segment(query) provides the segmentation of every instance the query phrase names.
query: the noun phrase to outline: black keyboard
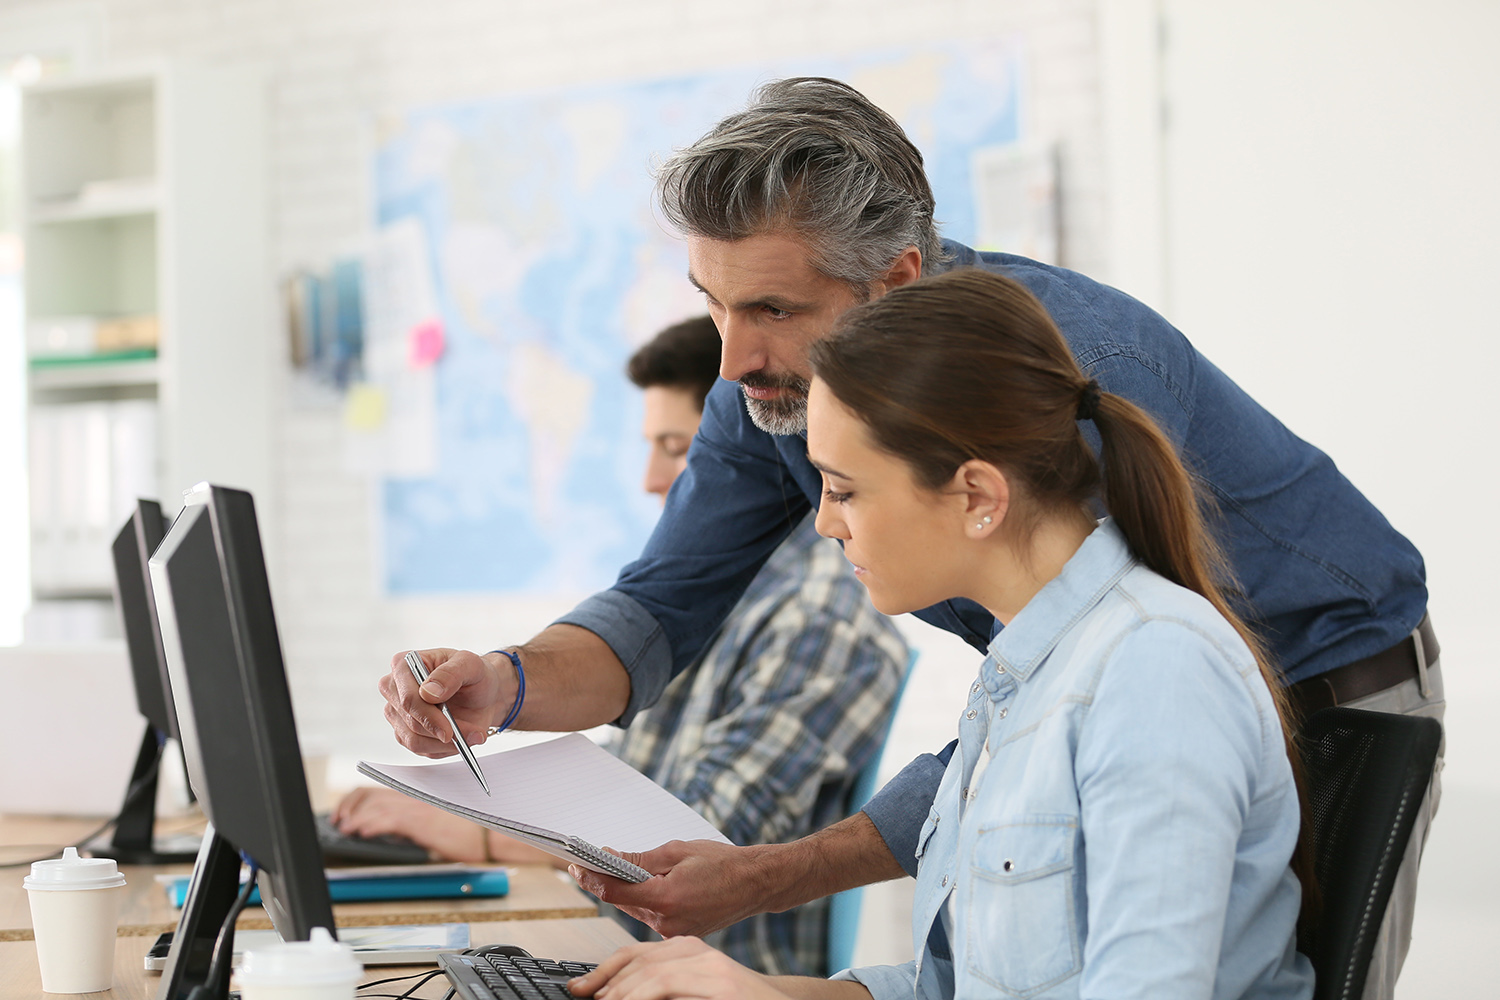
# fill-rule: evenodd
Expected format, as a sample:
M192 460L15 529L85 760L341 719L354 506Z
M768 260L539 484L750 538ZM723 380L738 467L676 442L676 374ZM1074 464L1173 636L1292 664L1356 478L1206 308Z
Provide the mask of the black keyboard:
M430 860L426 849L405 838L390 835L371 838L356 837L342 833L331 821L328 814L318 814L315 818L316 831L325 864L352 863L367 865L401 865L424 864Z
M474 955L445 953L437 955L439 966L446 974L458 1000L576 1000L565 985L568 980L593 970L596 964L496 954Z

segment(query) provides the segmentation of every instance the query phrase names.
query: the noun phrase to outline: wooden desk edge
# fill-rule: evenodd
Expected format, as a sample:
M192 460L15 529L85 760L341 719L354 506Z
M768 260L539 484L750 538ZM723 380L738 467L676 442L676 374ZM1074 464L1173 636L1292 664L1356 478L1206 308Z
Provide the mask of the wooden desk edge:
M476 946L493 943L514 943L526 948L539 957L597 962L619 947L634 941L624 929L607 917L592 916L587 918L548 920L484 921L471 924L472 943ZM142 962L150 943L142 936L117 938L113 995L118 1000L150 1000L155 997L161 976L143 971ZM0 943L0 995L13 1000L47 1000L55 995L41 993L34 947L25 942ZM367 968L363 982L389 977L434 970L434 965L418 966L374 966ZM436 980L418 996L430 998L440 997L448 984Z
M388 926L398 924L468 923L483 924L541 920L594 918L599 915L596 906L581 906L568 908L532 909L521 911L455 911L438 909L389 915L373 914L346 915L335 913L335 927ZM121 938L155 936L176 929L176 920L167 923L124 925L118 928L117 936ZM237 930L253 930L270 929L272 924L262 911L254 911L241 917L236 924ZM0 930L0 941L30 941L35 939L30 928Z

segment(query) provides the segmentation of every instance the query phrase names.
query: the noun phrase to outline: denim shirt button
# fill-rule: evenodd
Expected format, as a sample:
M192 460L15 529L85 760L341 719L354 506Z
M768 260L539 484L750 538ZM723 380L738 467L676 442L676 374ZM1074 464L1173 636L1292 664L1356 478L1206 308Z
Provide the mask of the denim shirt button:
M996 674L1006 674L1006 669L1004 665L1000 663L996 663Z
M1008 873L1014 869L1014 863L1012 859L1005 859L1002 866L1003 870Z
M1008 707L1002 706L999 710L997 714L997 719L1003 719L1007 716L1008 712Z
M941 886L945 887L948 885L949 877L945 874L941 881Z
M971 694L977 693L981 687L981 682L976 681L971 688Z
M965 713L965 717L970 720L976 719L977 715L977 710L971 709Z

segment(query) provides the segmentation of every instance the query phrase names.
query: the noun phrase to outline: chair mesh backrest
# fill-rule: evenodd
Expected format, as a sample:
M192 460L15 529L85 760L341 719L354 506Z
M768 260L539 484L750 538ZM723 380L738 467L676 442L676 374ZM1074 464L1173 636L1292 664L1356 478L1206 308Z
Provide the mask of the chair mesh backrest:
M1389 895L1432 772L1442 728L1434 719L1334 708L1313 714L1303 727L1299 740L1307 772L1317 876L1323 902L1317 918L1299 939L1299 948L1312 960L1317 976L1314 1000L1348 1000L1360 996Z

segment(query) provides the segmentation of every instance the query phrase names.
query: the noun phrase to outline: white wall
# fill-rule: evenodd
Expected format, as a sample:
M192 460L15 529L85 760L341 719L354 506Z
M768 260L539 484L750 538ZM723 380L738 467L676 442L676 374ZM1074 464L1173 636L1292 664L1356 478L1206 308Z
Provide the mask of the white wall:
M1499 643L1488 626L1498 545L1484 519L1500 485L1486 433L1500 348L1500 316L1489 302L1500 268L1500 188L1494 181L1500 154L1500 67L1491 45L1500 35L1500 5L1455 0L1423 5L1350 2L1262 3L1217 16L1194 2L1167 4L1167 310L1196 344L1300 434L1332 453L1344 471L1425 554L1452 707L1448 777L1500 789L1500 776L1484 765L1500 751L1500 734L1486 724L1482 708L1500 700Z
M1499 5L1477 0L1444 0L1420 5L1379 0L1273 0L1233 5L1164 0L1163 84L1160 293L1164 310L1200 348L1299 434L1323 448L1425 556L1448 696L1446 789L1423 868L1413 948L1401 985L1401 996L1492 997L1495 987L1482 958L1500 932L1500 870L1488 834L1500 820L1500 733L1488 716L1500 702L1500 645L1491 626L1494 566L1500 553L1487 508L1500 494L1492 441L1493 379L1500 357L1500 317L1490 303L1500 270L1500 114Z

